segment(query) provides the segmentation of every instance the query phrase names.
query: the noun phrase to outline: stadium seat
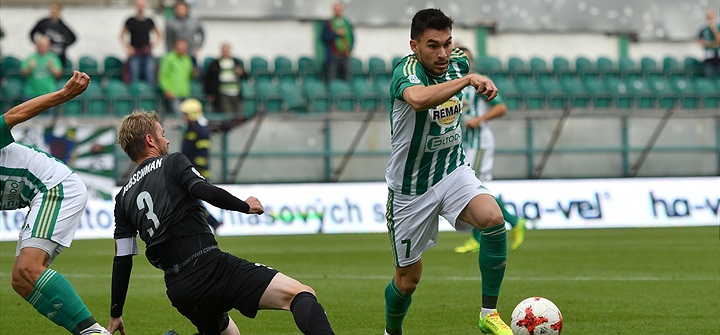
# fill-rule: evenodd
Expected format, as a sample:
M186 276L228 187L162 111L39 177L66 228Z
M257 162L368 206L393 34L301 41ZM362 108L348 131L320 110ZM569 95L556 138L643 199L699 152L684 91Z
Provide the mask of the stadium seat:
M651 79L663 76L662 69L658 65L654 58L647 57L643 57L640 62L640 70L643 77L647 79Z
M557 78L562 79L566 77L575 77L574 73L570 66L570 62L566 58L559 56L553 58L553 66L552 70L554 74Z
M62 82L66 82L72 77L73 73L73 72L76 68L72 61L70 59L66 59L66 61L63 65L62 73L60 81Z
M529 64L529 69L531 76L538 79L542 78L546 78L554 76L553 72L549 69L547 63L544 59L537 57L531 57Z
M530 76L529 70L526 66L525 62L521 59L517 57L510 57L508 60L507 67L508 75L515 79L519 79L521 77L526 78Z
M676 77L674 78L670 78L669 81L672 87L679 97L679 107L686 109L695 109L701 107L700 95L693 84L691 80L683 77Z
M516 77L515 83L518 91L522 93L522 97L524 102L525 109L535 110L539 109L543 109L545 104L544 96L542 92L535 81L527 77L521 77Z
M254 86L260 101L262 108L267 112L278 112L282 111L283 107L283 98L277 86L270 80L261 78L255 81L255 85Z
M122 81L116 79L114 80L109 80L106 85L105 90L110 108L113 114L119 117L129 114L133 109L134 102L128 86Z
M379 94L375 91L370 83L366 80L357 79L352 81L351 85L359 106L361 110L366 111L378 109L380 106L381 99Z
M656 96L648 84L644 79L634 79L630 78L625 80L626 86L628 90L634 97L636 103L636 107L646 109L655 108Z
M576 58L575 63L575 71L583 80L587 77L597 77L598 75L597 69L589 58L581 56L581 57Z
M613 106L617 108L634 108L634 97L629 90L625 82L616 77L609 77L602 79L604 83L605 89L610 93L613 102Z
M630 79L642 79L642 73L639 67L637 67L634 60L628 57L620 57L618 60L618 71L621 78Z
M475 67L478 72L485 74L493 78L506 77L508 72L503 68L502 62L498 58L490 56L485 57L481 58L475 63Z
M142 81L130 83L130 91L133 96L134 100L134 108L139 108L143 109L147 111L159 111L160 97L160 92L158 87L147 83Z
M302 112L307 112L307 105L303 96L302 92L300 88L295 82L287 80L279 82L278 88L284 100L285 107L288 111L297 113Z
M523 108L522 103L522 96L515 86L515 84L502 75L498 77L493 77L492 79L495 83L498 88L499 92L504 99L507 107L509 111L518 110Z
M390 72L392 73L394 69L405 56L405 55L401 56L394 56L390 64Z
M252 56L250 62L250 76L256 80L272 80L272 72L270 71L269 64L268 60L260 56Z
M123 80L123 62L118 58L114 56L106 56L103 61L103 77L109 80Z
M697 77L692 80L694 85L699 94L702 103L702 107L708 109L717 109L720 105L720 91L716 88L711 80L703 77Z
M683 64L684 71L686 75L691 78L695 78L698 77L703 76L702 62L696 58L692 57L685 57Z
M375 56L371 56L368 61L368 73L370 77L374 80L387 80L387 81L391 80L390 73L385 62L382 58Z
M321 79L322 68L320 64L314 59L307 56L301 56L298 60L298 75L302 80L309 79L313 79L317 80Z
M296 81L296 73L293 67L292 61L288 57L282 56L276 56L274 62L274 73L280 82L292 82Z
M346 112L351 112L355 110L355 106L356 98L354 93L349 83L345 81L339 80L334 80L329 83L328 88L334 104L336 110ZM363 79L356 78L356 80L361 80Z
M561 76L559 80L562 89L566 95L571 107L580 108L585 108L590 106L590 95L583 84L579 78L567 76Z
M602 79L592 76L588 76L580 79L583 86L590 96L591 101L594 108L608 108L612 106L614 100L609 90Z
M303 91L308 102L308 110L312 113L326 113L330 111L331 97L324 82L318 79L308 78L302 84Z
M597 58L596 64L596 68L597 72L600 76L604 78L613 77L619 78L619 70L617 66L613 62L610 58L601 56Z
M107 99L101 83L98 81L91 81L86 90L80 97L84 100L86 114L92 116L112 116L108 109Z
M351 57L350 60L349 70L350 72L350 80L361 79L363 80L367 79L367 73L364 69L363 63L360 59L355 57Z
M662 70L665 76L670 79L674 79L678 77L685 77L683 70L680 68L679 63L675 58L671 57L664 57L663 60L663 66Z
M258 98L254 88L247 80L241 80L241 89L243 112L243 116L247 118L254 116L258 111Z
M100 71L99 69L97 60L91 56L87 55L83 55L85 56L81 56L78 62L78 70L86 73L92 78L100 75Z
M678 100L678 96L670 82L667 78L661 77L656 77L654 78L646 79L647 83L648 83L650 88L656 96L658 107L665 109L675 108L677 104Z
M20 68L22 61L19 59L11 55L3 56L2 66L0 69L3 78L22 78L20 72Z
M536 81L539 88L540 88L547 103L547 108L554 109L563 109L565 106L568 99L569 95L560 84L559 80L555 78L547 77L539 77Z
M380 108L385 108L389 111L391 107L390 94L390 89L391 81L373 81L373 87L376 93L379 95L381 103Z

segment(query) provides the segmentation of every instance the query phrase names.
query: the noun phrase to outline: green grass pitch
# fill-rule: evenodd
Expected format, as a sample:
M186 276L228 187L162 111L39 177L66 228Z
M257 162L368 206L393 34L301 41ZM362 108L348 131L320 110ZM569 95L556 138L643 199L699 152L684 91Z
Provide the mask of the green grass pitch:
M509 263L500 298L499 310L508 323L513 307L524 298L537 295L549 298L558 305L564 316L564 334L720 334L720 227L710 227L528 231L526 241L520 249L509 253ZM384 325L384 288L394 272L389 243L386 234L219 237L221 248L238 256L269 265L313 287L325 309L336 333L346 335L382 334ZM476 254L456 254L451 250L469 236L446 231L440 235L439 245L424 254L424 274L404 324L405 334L479 334L476 327L480 298L480 283ZM182 335L191 335L196 331L170 304L165 294L161 272L151 267L142 254L135 258L132 279L124 316L128 334L161 335L172 327ZM65 250L52 267L67 277L99 321L105 325L108 321L112 259L114 250L113 240L77 240L70 249ZM0 246L0 334L65 334L63 330L41 316L12 290L10 277L16 242L2 242ZM234 310L231 314L244 335L261 334L299 334L289 312L261 311L255 320L247 319Z

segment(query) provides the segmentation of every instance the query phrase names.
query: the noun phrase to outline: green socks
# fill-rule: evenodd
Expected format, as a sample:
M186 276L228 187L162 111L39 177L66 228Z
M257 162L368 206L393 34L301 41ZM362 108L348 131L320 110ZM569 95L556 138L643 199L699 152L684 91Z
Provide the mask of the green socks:
M387 286L385 291L386 313L386 330L390 333L400 333L402 326L403 320L408 310L412 300L412 296L406 296L399 290L394 282L393 278Z
M518 221L518 217L515 215L511 214L506 210L505 205L499 197L496 197L495 199L500 208L501 209L504 220L508 222L513 228L517 225Z
M72 333L78 333L82 329L77 329L79 324L93 317L71 285L60 273L50 269L46 269L42 274L35 284L32 292L26 299L37 311L58 325L63 327Z
M505 223L481 230L479 231L480 235L479 265L482 281L482 294L485 295L495 297L499 296L500 289L504 276L507 260L507 241ZM481 306L484 307L492 308L495 306Z

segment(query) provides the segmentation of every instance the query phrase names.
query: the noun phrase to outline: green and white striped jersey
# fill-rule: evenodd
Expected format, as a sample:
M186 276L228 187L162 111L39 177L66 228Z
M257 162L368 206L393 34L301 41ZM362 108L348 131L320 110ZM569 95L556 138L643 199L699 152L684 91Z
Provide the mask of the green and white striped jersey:
M50 155L38 149L20 144L14 143L14 139L5 121L4 116L0 116L0 210L16 209L26 207L37 193L46 191L56 186L74 172L63 163Z
M463 91L463 124L474 118L484 115L494 106L505 102L500 93L491 101L486 101L484 95L477 96L475 88L468 86ZM463 144L465 149L489 149L495 147L494 136L487 121L483 121L479 127L474 129L465 127L463 131Z
M460 166L465 165L465 156L462 145L462 128L461 124L462 100L462 91L458 93L446 102L436 107L423 111L416 111L403 99L402 94L406 88L417 85L428 86L445 82L465 76L469 70L469 63L466 55L462 50L455 48L451 54L447 73L441 76L435 76L425 70L414 54L406 56L395 67L390 88L392 108L390 115L391 127L391 155L386 172L386 180L389 188L395 192L408 195L418 195L422 194Z

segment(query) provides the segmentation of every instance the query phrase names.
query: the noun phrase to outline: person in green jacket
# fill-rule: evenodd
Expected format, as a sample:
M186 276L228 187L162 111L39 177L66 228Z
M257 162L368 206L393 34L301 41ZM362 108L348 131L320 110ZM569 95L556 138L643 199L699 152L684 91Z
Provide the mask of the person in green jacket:
M176 116L180 116L180 103L190 96L190 89L192 80L197 74L197 70L194 68L191 57L187 53L188 47L187 40L179 39L175 41L173 50L162 58L158 72L158 80L159 86L165 100L165 109L166 113Z

